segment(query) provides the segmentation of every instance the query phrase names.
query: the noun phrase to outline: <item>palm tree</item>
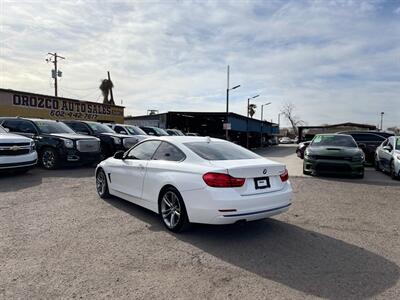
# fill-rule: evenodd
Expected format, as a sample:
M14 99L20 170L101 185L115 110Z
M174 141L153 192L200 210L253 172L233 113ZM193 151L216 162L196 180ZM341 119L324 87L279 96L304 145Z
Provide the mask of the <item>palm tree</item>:
M249 107L249 114L252 119L253 117L254 113L255 115L255 110L257 106L255 105L257 104L250 104Z
M108 101L108 96L110 92L110 91L113 87L113 84L111 80L107 79L103 79L101 82L101 84L99 87L100 91L101 90L103 97L103 104L110 104L109 99Z

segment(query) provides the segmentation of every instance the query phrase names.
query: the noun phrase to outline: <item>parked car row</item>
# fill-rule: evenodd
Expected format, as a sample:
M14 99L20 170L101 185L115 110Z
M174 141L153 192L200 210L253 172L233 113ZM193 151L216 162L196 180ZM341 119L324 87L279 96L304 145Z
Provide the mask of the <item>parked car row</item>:
M166 136L170 135L181 136L185 135L180 130L174 129L167 129L167 131L160 128L147 126L140 127L124 124L104 124L90 121L70 120L50 120L29 118L13 117L0 117L1 133L2 141L0 144L0 154L1 152L0 168L12 169L10 164L21 163L19 171L28 166L22 163L26 157L21 156L30 154L31 161L29 167L35 166L37 162L45 169L55 169L62 166L81 165L91 165L112 156L118 151L125 151L129 149L140 141L151 136ZM29 150L24 148L26 143L30 143L34 146L34 151L25 154ZM36 153L35 163L33 162L32 153ZM25 142L19 141L25 138Z
M299 158L304 159L303 166L303 173L311 175L324 173L335 174L346 174L362 178L364 174L364 163L373 163L376 170L389 173L393 179L400 178L400 137L384 132L374 132L350 131L348 132L341 132L334 134L319 134L314 137L312 141L300 143L297 148L296 153Z

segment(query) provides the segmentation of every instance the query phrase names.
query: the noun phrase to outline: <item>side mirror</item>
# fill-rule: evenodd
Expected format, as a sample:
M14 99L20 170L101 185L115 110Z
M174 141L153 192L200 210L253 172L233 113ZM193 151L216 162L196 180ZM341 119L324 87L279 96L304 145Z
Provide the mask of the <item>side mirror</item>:
M114 154L114 158L117 159L123 159L124 157L124 151L118 151Z
M392 147L388 146L384 146L383 149L384 150L390 152L392 151Z

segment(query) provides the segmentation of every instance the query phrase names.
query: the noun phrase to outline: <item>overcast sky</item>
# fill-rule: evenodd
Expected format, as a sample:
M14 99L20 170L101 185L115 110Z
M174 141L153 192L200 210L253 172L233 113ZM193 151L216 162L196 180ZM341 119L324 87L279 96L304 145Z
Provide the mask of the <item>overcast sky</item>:
M45 62L47 52L56 52L67 58L58 65L64 74L59 83L61 96L101 102L99 83L109 69L115 86L114 94L118 104L122 102L127 108L127 114L144 115L147 109L190 111L225 111L226 71L227 65L231 65L231 85L242 85L231 93L230 111L245 115L247 98L259 94L254 103L258 105L271 101L271 105L265 107L265 118L276 120L283 103L292 102L296 107L296 114L309 125L350 121L378 125L381 110L385 112L385 126L400 125L400 1L330 1L194 1L10 1L0 0L0 87L49 94L54 93L50 76L52 65ZM260 109L254 117L260 118Z

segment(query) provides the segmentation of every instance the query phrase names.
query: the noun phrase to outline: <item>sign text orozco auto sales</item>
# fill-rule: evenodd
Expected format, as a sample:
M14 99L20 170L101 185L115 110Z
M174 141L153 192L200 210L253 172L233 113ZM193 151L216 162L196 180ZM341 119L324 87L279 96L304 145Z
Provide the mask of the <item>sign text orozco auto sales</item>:
M63 117L74 117L79 118L80 115L82 119L96 119L98 114L105 115L112 115L112 110L111 106L106 106L99 104L93 104L82 102L78 102L67 100L56 99L52 98L48 98L37 96L29 96L14 94L13 97L13 105L18 106L23 106L33 108L46 109L50 110L50 116Z
M5 117L13 117L17 116L24 117L50 119L70 119L89 120L101 122L107 122L124 123L124 107L116 105L109 105L101 103L52 96L5 89L0 88L0 116Z

